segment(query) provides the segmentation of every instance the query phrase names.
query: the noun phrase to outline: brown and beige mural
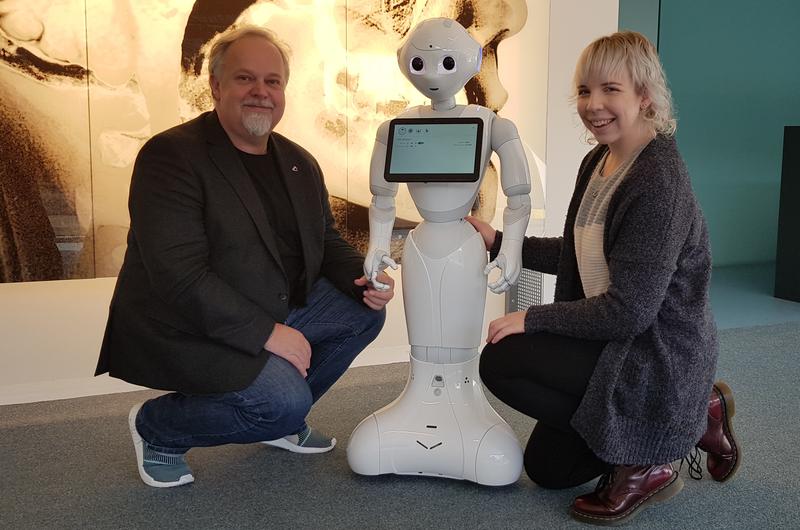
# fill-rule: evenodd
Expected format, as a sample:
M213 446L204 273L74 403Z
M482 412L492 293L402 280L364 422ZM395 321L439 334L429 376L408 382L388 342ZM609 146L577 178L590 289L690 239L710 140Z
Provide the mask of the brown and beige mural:
M207 52L216 34L235 24L252 23L272 28L292 48L291 77L287 92L287 110L278 130L313 152L323 168L341 230L355 245L366 245L369 159L376 127L409 106L426 102L398 72L395 51L408 31L420 20L438 15L457 19L484 47L483 71L466 86L460 101L483 104L501 113L508 96L498 77L498 44L520 31L527 19L526 0L64 0L0 0L0 282L116 276L124 254L128 222L127 195L132 165L139 148L150 136L213 107L207 91ZM493 218L498 178L491 167L474 210L485 219ZM397 241L419 219L409 197L398 197Z

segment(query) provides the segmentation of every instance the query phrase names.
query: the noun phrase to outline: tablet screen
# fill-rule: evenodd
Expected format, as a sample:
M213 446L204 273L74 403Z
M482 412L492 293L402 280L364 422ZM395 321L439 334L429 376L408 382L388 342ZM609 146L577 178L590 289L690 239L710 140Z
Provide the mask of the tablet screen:
M385 171L385 179L390 182L473 182L479 180L483 130L483 121L479 118L398 118L391 121L388 141Z

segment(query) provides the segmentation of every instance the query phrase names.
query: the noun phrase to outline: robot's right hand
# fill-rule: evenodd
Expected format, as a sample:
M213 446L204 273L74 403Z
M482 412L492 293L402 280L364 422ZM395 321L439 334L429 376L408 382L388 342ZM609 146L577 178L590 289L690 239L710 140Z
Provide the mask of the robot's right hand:
M383 249L370 249L367 254L364 264L364 272L365 276L373 285L378 290L383 291L388 290L390 286L377 280L377 276L388 267L397 270L398 264L390 257L390 253Z
M496 294L501 294L509 289L518 280L521 270L518 260L509 260L505 254L501 252L496 259L489 263L484 270L484 274L488 276L493 269L498 268L501 272L500 277L494 282L488 285L489 289Z

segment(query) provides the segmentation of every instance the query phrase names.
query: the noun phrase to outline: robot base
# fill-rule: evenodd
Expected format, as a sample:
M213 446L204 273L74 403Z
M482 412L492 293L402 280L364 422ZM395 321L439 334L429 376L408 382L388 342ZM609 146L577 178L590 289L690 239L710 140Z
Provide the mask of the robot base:
M487 402L478 375L478 355L472 359L458 364L433 364L411 358L409 377L404 391L395 401L364 419L352 433L347 450L348 463L354 472L364 475L392 474L433 476L472 481L483 485L500 486L517 482L522 469L522 450L514 432Z

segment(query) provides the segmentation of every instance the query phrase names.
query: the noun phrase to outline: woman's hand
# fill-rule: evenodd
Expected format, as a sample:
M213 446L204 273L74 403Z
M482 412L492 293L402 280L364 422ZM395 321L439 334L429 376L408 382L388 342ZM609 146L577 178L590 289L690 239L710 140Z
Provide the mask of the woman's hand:
M496 238L496 230L489 224L473 216L468 216L464 219L469 222L481 235L484 241L487 251L491 250Z
M509 335L524 333L525 315L526 311L517 311L506 315L491 322L489 326L486 342L492 344L496 343Z

